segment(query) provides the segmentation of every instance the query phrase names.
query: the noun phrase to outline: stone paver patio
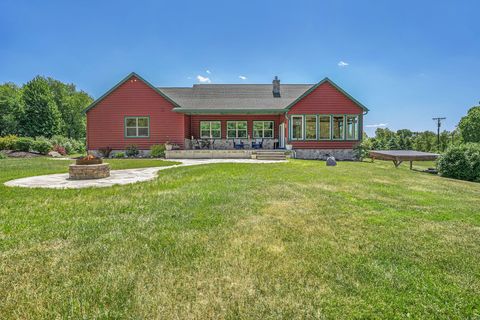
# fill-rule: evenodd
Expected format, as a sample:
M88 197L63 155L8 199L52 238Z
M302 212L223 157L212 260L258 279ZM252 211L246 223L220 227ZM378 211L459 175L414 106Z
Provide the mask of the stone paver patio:
M69 180L68 173L37 176L22 178L5 182L4 185L11 187L44 188L64 189L69 188L106 187L117 185L122 185L151 180L155 178L158 171L185 166L199 165L217 163L247 163L258 164L286 162L284 161L256 160L250 159L206 159L202 160L180 159L174 159L182 164L170 166L142 168L118 170L111 170L110 177L106 178L89 180Z

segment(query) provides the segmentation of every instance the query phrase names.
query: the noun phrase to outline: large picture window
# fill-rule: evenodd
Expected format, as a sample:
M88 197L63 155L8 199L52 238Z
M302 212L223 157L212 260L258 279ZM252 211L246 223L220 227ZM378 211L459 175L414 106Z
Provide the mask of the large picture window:
M317 138L317 116L315 115L306 115L305 118L305 136L306 140L316 140Z
M338 140L343 140L344 138L344 116L342 115L334 116L332 116L333 130L333 139Z
M221 122L219 121L201 121L200 124L200 134L201 138L217 138L217 139L221 138Z
M358 138L358 116L354 115L347 115L346 118L346 139L351 140L357 140Z
M320 115L319 118L320 131L320 135L319 139L322 140L330 140L331 138L331 117L328 115Z
M125 137L130 138L142 138L149 137L149 117L126 117L125 120Z
M303 116L292 116L291 119L291 132L292 130L291 136L292 140L303 140Z
M227 138L246 138L248 137L247 128L247 121L228 121L227 124Z
M254 121L253 124L253 137L256 138L273 138L274 136L274 121Z

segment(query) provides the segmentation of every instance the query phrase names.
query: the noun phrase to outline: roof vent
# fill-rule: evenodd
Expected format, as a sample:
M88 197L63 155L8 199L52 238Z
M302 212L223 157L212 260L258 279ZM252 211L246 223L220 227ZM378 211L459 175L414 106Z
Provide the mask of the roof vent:
M273 95L273 97L280 97L280 81L276 75L274 79L272 82L273 86L273 91L272 89Z

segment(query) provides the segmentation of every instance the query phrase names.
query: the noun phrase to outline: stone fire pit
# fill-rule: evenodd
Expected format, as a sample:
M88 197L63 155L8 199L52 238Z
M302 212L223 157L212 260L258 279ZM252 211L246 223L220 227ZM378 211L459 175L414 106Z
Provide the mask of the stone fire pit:
M69 166L69 179L76 180L96 179L105 178L110 176L110 168L108 163L103 163L102 159L89 155L89 156L82 158L76 160L76 163Z

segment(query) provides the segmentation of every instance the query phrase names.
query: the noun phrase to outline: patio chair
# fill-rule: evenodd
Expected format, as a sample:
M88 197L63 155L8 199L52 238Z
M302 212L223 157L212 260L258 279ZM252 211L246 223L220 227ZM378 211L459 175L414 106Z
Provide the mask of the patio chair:
M234 149L238 150L243 149L244 149L244 145L243 141L239 140L241 141L238 143L235 142L235 140L233 140Z
M263 147L263 139L259 141L258 140L252 141L252 149L262 149Z

